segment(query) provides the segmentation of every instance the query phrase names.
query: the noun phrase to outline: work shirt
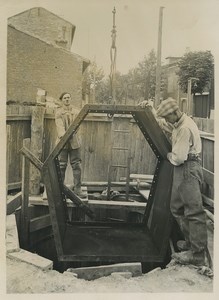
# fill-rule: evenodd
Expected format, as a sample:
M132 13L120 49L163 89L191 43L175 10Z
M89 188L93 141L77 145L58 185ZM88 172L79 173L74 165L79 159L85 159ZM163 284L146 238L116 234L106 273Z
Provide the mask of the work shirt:
M199 155L201 152L201 140L198 128L194 121L189 117L184 113L179 120L179 121L174 124L169 124L163 119L156 119L163 130L169 133L172 131L172 151L166 155L168 159L173 165L178 166L184 163L188 158L188 154L192 154Z
M78 111L71 106L72 105L66 106L63 105L62 107L58 107L56 111L55 117L55 121L57 132L58 138L56 142L58 143L63 135L64 135L66 131L74 120L76 116L78 113ZM72 149L76 149L80 147L80 143L79 136L76 134L74 134L69 140L68 147L69 145Z

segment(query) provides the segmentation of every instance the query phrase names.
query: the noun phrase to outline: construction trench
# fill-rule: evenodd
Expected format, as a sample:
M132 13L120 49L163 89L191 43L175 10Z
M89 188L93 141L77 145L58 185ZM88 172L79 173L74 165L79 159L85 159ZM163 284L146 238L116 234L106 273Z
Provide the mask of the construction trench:
M166 160L166 155L170 148L170 144L157 123L150 109L142 109L136 106L114 105L97 105L85 105L61 140L43 163L33 155L25 144L21 151L24 158L23 167L26 171L23 185L27 190L28 170L29 165L33 164L41 173L43 180L47 199L30 196L26 190L27 201L23 200L21 208L16 211L16 218L20 247L24 249L42 256L53 261L53 269L63 272L70 268L75 268L108 265L123 263L140 263L143 274L157 267L165 267L170 261L171 257L170 236L172 241L172 250L177 239L181 238L180 233L172 219L169 206L172 183L173 166ZM127 176L125 181L118 183L113 182L109 167L108 182L97 182L84 187L88 194L87 199L82 200L68 187L62 183L58 155L69 139L77 130L84 119L89 113L95 114L100 113L115 115L128 114L132 116L157 158L157 165L154 175L139 175L145 179L137 182L138 175ZM114 164L111 168L122 167Z
M43 259L39 264L62 273L70 272L85 280L92 280L115 273L120 273L126 276L136 277L155 269L165 269L171 261L171 254L177 250L176 241L183 238L176 222L172 218L169 207L171 192L173 167L165 158L170 149L170 144L157 123L150 109L142 109L138 106L108 105L85 105L64 136L43 163L31 153L28 143L24 142L21 152L23 157L23 166L22 191L15 196L14 200L21 200L21 207L15 210L16 228L19 239L19 246L13 240L11 249L7 250L12 259L17 258L32 264L36 259L35 255ZM115 183L109 169L119 167L112 164L108 169L108 182L87 182L82 189L87 192L87 199L81 199L72 191L71 187L64 184L61 179L58 155L69 139L76 131L89 113L98 113L115 115L130 114L135 121L157 158L157 163L154 175L132 174ZM44 185L44 194L36 196L29 194L30 164L40 171ZM131 171L127 166L127 172ZM209 244L212 246L212 239ZM29 257L31 253L34 257ZM212 228L210 238L212 237Z

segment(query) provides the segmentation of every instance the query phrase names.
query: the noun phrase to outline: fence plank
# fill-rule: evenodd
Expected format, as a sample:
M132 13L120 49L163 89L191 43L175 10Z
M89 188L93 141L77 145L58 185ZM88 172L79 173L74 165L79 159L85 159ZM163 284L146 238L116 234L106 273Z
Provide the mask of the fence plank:
M7 121L7 126L10 126L10 133L7 138L7 154L8 182L8 190L17 189L17 188L21 188L22 166L22 157L20 153L20 149L22 148L23 139L28 138L30 138L30 121L26 121L21 120L17 121Z

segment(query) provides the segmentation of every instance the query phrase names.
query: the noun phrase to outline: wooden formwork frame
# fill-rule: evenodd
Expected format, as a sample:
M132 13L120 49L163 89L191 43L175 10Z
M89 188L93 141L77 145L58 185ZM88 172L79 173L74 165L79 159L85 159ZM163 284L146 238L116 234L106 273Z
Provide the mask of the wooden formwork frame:
M143 109L137 106L113 105L93 105L85 105L60 141L47 158L42 167L43 180L46 187L52 226L58 258L61 261L131 261L162 262L166 254L171 228L172 218L169 208L169 204L171 195L173 167L166 158L167 154L171 149L171 146L160 128L149 108ZM158 160L142 224L101 223L95 221L90 223L82 222L69 223L66 212L66 196L70 197L73 201L83 209L85 213L92 217L93 213L74 193L64 186L61 180L58 156L65 145L89 113L95 114L104 113L112 115L119 114L130 114L135 120Z

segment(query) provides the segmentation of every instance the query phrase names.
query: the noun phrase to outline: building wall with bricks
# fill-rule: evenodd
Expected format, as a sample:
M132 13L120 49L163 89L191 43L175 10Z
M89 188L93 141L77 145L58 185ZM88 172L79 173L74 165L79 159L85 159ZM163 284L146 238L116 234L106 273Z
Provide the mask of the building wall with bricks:
M29 34L47 42L70 50L71 48L75 30L75 26L69 22L63 19L41 7L36 7L23 12L17 15L13 16L8 19L8 24L16 28L21 31Z
M82 101L82 83L83 73L85 66L85 62L82 57L69 51L47 43L39 39L18 30L8 25L7 63L7 101L14 101L22 103L26 102L31 103L36 102L37 88L45 89L48 96L58 99L61 93L65 91L72 93L72 104L81 109Z

